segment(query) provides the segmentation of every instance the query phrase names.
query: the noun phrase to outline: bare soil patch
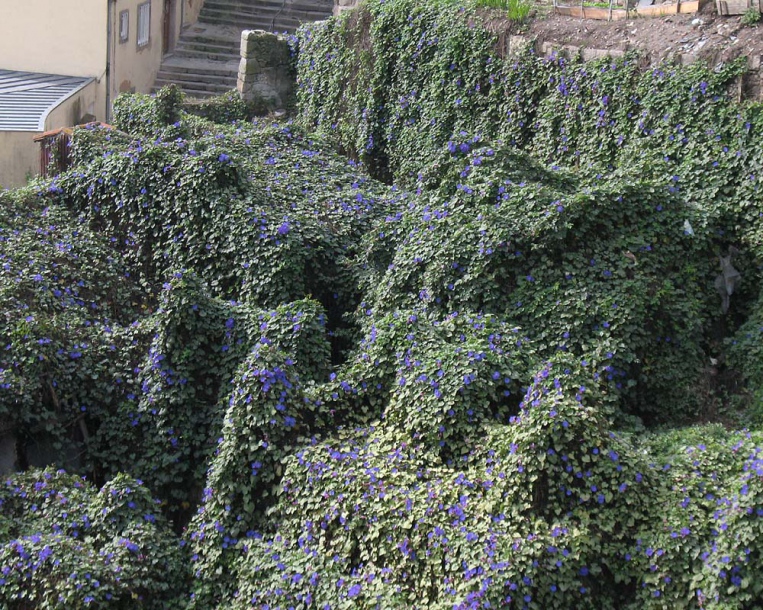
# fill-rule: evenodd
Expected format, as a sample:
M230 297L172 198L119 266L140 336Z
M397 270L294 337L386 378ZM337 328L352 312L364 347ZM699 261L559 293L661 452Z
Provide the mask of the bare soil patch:
M561 45L573 45L587 48L620 50L640 50L654 63L679 55L692 55L712 65L730 61L740 56L753 57L763 55L763 22L752 26L743 25L741 16L721 16L716 13L714 5L710 2L699 13L661 17L638 17L622 21L601 21L554 15L547 6L539 7L534 18L520 27L492 13L483 12L483 17L491 29L508 31Z

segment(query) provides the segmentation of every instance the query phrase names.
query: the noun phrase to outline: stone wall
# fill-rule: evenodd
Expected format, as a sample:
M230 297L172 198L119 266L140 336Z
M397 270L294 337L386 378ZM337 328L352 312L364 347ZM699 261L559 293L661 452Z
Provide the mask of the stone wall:
M506 35L505 40L504 56L508 56L520 54L529 46L533 47L535 53L545 56L559 54L569 57L580 56L584 62L607 57L622 57L625 52L617 49L600 49L588 48L571 45L565 45L549 41L537 41L521 35ZM748 71L734 82L730 91L733 98L740 102L744 100L763 101L763 71L761 67L761 56L747 56ZM670 58L677 64L690 65L700 60L697 55L688 53L677 53ZM648 63L654 59L646 55L643 60Z
M243 30L241 36L240 61L238 74L237 89L243 100L249 102L255 102L273 110L287 107L293 95L295 83L289 47L286 39L281 36L261 30Z
M359 4L359 0L334 0L334 5L333 12L334 16L339 15L342 11L354 8Z

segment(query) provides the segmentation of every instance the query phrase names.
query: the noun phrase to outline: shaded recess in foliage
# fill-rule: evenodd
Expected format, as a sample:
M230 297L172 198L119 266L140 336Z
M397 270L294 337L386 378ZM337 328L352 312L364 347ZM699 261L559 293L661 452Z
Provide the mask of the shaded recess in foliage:
M125 347L125 327L136 313L141 291L133 284L121 255L112 249L108 239L94 232L79 218L59 206L50 206L26 192L0 194L0 334L3 338L0 353L0 421L4 422L3 428L14 430L22 446L32 442L51 445L58 460L67 460L81 452L97 419L114 394L120 367L111 361L114 352ZM18 455L22 466L27 462L26 451Z

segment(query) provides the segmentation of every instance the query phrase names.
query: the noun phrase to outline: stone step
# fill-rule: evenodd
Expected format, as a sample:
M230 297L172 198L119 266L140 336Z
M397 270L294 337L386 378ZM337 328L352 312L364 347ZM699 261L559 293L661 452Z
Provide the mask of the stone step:
M219 17L207 16L209 22L222 25L232 25L235 23L241 24L242 29L260 29L277 33L286 32L295 32L303 23L317 21L315 20L291 19L280 16L276 21L265 19L252 19L245 22L233 20L224 15Z
M187 98L202 99L214 97L226 93L228 89L219 91L215 90L205 90L181 87L181 89ZM171 83L157 83L152 90L152 93L155 93L163 86Z
M189 97L207 97L235 89L240 58L239 53L242 29L259 29L278 32L294 32L302 23L326 19L332 14L333 0L206 0L202 8L199 21L183 30L173 53L163 61L155 83L154 91L166 84L177 83Z
M182 85L178 83L171 83L168 81L156 81L153 91L155 93L164 86L169 85L174 85L180 89L188 97L198 97L202 95L206 97L212 97L216 95L222 95L231 91L231 87L212 87L208 85L189 83Z
M302 0L295 2L290 2L282 0L252 0L248 1L238 0L207 0L202 8L201 15L203 16L208 9L222 9L242 13L256 13L260 11L269 12L273 11L278 12L311 12L328 14L332 12L334 3L329 0L317 1Z
M209 53L227 55L239 55L240 48L240 44L235 44L231 41L184 40L180 39L176 45L174 52L193 53L199 52L204 53Z
M195 89L201 91L229 91L236 88L236 81L211 81L202 76L195 76L188 74L181 78L176 78L175 74L164 74L156 79L154 86L161 87L172 82L182 89Z
M285 29L294 31L301 23L327 19L332 13L332 4L327 2L323 3L302 2L298 3L285 3L277 0L273 1L261 0L254 2L237 2L229 0L206 0L199 20L209 23L238 27L242 29L262 29L278 31Z
M259 8L238 10L221 4L210 4L205 6L206 10L203 16L206 22L209 15L227 14L233 16L246 20L247 18L264 16L272 18L274 16L286 16L308 20L317 20L324 19L331 15L331 12L319 9L313 9L309 8L301 9L289 9L258 7Z
M175 58L187 60L210 61L220 63L234 62L240 59L240 53L228 53L206 52L201 50L181 49L176 48L172 55Z
M207 21L209 16L218 16L221 14L226 14L245 21L250 18L263 17L271 17L280 15L301 18L307 20L319 20L327 18L332 13L318 9L287 9L260 7L252 9L240 9L231 8L221 4L213 4L205 7L206 9L200 17Z
M161 70L157 75L157 81L175 82L180 85L186 83L200 83L212 85L222 85L228 88L235 88L237 81L237 74L232 74L225 76L212 76L208 74L203 74L191 72L176 72L168 70Z
M160 72L168 71L179 74L190 73L206 76L215 77L227 77L231 75L236 75L238 70L238 61L231 62L193 61L172 58L163 62L160 68Z
M327 18L327 16L319 13L265 13L265 12L253 14L235 13L223 10L217 11L210 10L205 16L205 22L235 26L241 29L254 29L251 23L260 22L272 23L273 21L278 22L292 22L297 23L318 21Z
M240 28L234 27L221 27L200 21L195 24L185 29L181 35L180 40L186 41L190 43L230 44L237 38Z

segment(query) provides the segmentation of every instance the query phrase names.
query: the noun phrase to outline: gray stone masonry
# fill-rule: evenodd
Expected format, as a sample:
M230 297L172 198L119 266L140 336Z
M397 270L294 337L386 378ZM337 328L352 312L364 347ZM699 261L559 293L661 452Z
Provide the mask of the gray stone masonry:
M342 11L354 8L358 5L359 0L334 0L334 5L333 12L334 16L338 16Z
M172 83L179 85L189 98L205 98L228 92L236 88L238 68L240 60L241 31L257 29L276 32L294 32L300 24L326 19L331 16L334 0L204 0L198 22L184 29L172 54L165 57L155 83L154 92L163 86Z
M285 39L281 36L261 30L244 30L241 34L241 56L238 73L237 88L244 101L265 101L269 107L284 108L292 94L295 83L290 66L290 49Z
M590 61L606 57L622 57L625 51L613 49L600 49L588 48L571 45L563 45L549 41L539 43L525 36L519 35L508 35L506 39L505 55L509 56L521 54L528 46L532 46L536 53L546 56L554 54L560 54L570 57L578 55L585 61ZM729 89L732 98L739 102L744 100L763 101L763 70L761 70L761 56L748 56L748 71L736 79ZM675 63L688 66L699 59L696 55L688 53L677 53L671 58Z

